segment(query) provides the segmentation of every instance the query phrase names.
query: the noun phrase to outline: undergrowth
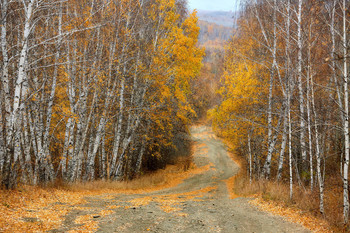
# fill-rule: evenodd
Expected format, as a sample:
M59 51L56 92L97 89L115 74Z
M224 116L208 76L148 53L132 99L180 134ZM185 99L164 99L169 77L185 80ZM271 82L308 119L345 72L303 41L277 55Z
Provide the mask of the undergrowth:
M293 184L293 199L291 200L289 196L289 182L278 182L273 180L257 179L252 179L251 184L248 173L247 175L246 163L243 159L235 157L235 160L239 160L240 165L242 169L236 177L234 185L234 192L239 196L243 196L247 197L258 196L267 202L271 201L283 207L301 210L301 213L309 214L321 220L326 220L326 221L333 232L349 232L349 226L345 226L342 217L342 187L337 178L327 178L325 186L325 213L323 217L319 210L319 196L318 187L314 187L312 192L309 187L304 187L297 184Z
M44 187L40 186L36 186L22 185L13 190L0 189L0 211L2 214L0 217L0 232L46 232L59 227L63 224L65 217L70 211L79 209L81 204L86 202L85 198L91 196L117 194L121 193L132 194L154 191L174 186L182 182L182 180L187 178L200 169L195 167L192 163L192 157L179 157L174 165L169 165L164 169L149 173L130 181L120 182L103 180L91 182L67 184L56 182Z
M178 158L173 165L167 165L165 169L160 169L154 172L150 172L132 180L124 181L103 180L99 180L88 182L79 182L72 184L63 184L65 183L58 184L54 184L54 186L66 189L72 191L85 191L110 190L116 190L114 191L123 190L142 190L155 188L166 184L170 184L173 182L175 174L180 174L189 170L193 165L191 156L183 156Z

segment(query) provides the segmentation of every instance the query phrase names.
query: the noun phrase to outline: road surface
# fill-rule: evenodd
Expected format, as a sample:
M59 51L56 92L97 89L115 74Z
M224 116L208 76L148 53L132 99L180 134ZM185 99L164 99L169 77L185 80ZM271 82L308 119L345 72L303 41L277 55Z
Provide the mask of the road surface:
M194 156L194 162L198 168L203 168L202 172L187 179L182 183L174 187L154 192L134 195L118 194L112 195L107 198L98 196L87 199L87 203L81 206L81 210L74 210L66 215L63 227L52 232L61 232L74 231L80 227L79 220L88 214L101 213L108 210L106 215L93 215L95 227L92 231L101 232L184 232L188 233L197 232L310 232L299 225L288 222L279 217L260 211L255 207L249 204L250 199L239 197L231 200L226 182L238 172L239 168L229 156L226 147L222 141L216 137L208 126L198 126L191 129L192 137L195 143Z

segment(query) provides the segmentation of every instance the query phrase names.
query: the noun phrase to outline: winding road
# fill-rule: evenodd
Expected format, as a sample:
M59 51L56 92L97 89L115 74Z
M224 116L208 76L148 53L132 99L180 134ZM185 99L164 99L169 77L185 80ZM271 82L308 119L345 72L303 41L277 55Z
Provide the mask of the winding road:
M107 199L100 197L89 198L80 211L76 210L69 213L65 218L64 226L52 232L65 232L79 228L78 218L89 213L85 208L93 209L97 212L109 209L108 215L96 216L97 232L190 232L298 232L310 232L299 225L288 222L277 216L260 211L255 207L249 204L250 199L239 197L231 200L227 185L228 181L238 172L239 168L228 155L226 147L222 141L215 136L210 127L206 126L196 126L191 129L192 137L195 143L194 156L194 162L198 168L203 168L202 172L187 179L182 183L174 187L154 192L141 194L116 194Z

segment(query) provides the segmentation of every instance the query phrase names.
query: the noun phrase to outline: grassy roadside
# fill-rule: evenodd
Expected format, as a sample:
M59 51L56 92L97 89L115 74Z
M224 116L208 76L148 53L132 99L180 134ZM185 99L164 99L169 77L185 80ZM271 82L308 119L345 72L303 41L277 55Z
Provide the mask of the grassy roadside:
M69 185L54 184L49 187L43 187L23 185L14 190L0 190L0 213L2 213L0 217L0 232L45 232L59 227L63 222L67 213L74 210L79 210L80 206L85 203L85 198L102 195L107 196L119 194L134 194L155 191L175 186L181 183L185 179L201 172L205 169L210 169L205 167L198 168L192 163L192 157L180 157L174 165L169 165L164 169L143 176L128 182L104 181L99 181L84 183L77 183Z
M241 168L234 180L232 187L232 191L237 196L254 198L250 203L256 206L260 209L283 217L292 222L300 224L314 232L348 232L342 222L342 216L339 210L342 206L341 189L337 190L338 185L333 183L333 185L326 188L325 197L325 208L326 213L323 217L318 210L318 196L317 187L312 193L309 189L301 187L298 185L293 185L294 193L293 201L289 199L289 184L285 183L265 180L255 180L254 178L250 184L249 176L247 173L247 165L245 160L241 157L237 156L230 149L230 156ZM229 145L227 141L224 142Z

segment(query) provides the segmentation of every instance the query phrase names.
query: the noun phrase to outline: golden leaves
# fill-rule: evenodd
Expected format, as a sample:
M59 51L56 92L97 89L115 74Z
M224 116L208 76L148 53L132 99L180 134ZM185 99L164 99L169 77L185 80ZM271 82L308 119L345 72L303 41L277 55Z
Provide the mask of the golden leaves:
M3 215L0 219L0 229L4 232L29 232L47 231L58 227L62 224L64 217L68 212L72 205L83 203L82 197L73 193L66 195L67 193L60 190L55 191L51 190L46 190L25 186L22 191L0 191L0 199L2 203L6 203L6 205L1 205L0 210Z
M268 89L266 83L269 76L264 70L264 66L248 59L255 48L257 46L251 38L240 37L236 36L231 38L225 49L225 69L222 78L222 86L218 92L222 97L222 101L220 105L208 111L208 115L213 121L214 130L221 135L228 138L232 141L234 149L240 147L242 141L247 141L248 134L261 135L265 131L266 117L263 113L257 111L264 102L264 98L267 98Z
M326 233L333 232L329 230L328 231L329 227L325 220L321 220L314 217L299 210L285 207L283 207L277 203L272 201L265 201L260 198L257 198L249 202L250 203L262 210L265 211L281 216L294 223L297 223L302 225L307 228L313 232L322 232Z

